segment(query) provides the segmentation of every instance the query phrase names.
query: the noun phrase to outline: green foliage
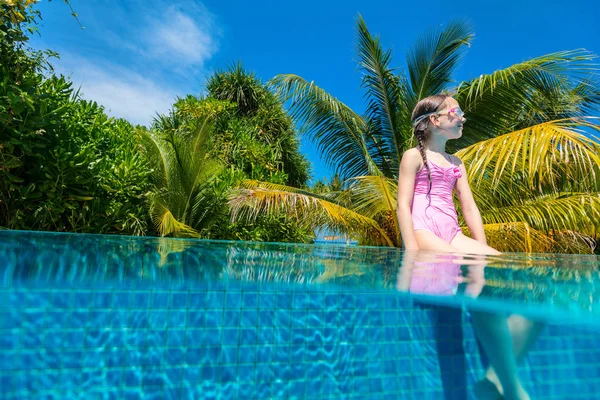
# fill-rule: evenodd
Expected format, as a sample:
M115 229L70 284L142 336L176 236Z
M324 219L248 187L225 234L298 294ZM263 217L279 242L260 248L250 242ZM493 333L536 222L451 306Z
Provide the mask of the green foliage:
M2 159L0 190L1 201L0 216L2 226L15 229L29 229L107 233L144 234L147 223L144 210L144 193L149 189L148 166L137 150L137 140L132 126L125 121L108 118L97 104L81 100L74 96L71 84L62 77L44 78L39 74L30 93L22 92L20 97L25 107L11 107L11 86L0 84L0 114L12 117L0 132L0 155Z
M274 242L288 242L311 243L314 239L314 231L311 226L301 223L295 218L284 213L273 213L262 215L253 220L241 220L228 224L223 224L226 228L217 235L223 239Z
M292 121L283 108L281 101L262 84L255 75L244 70L240 63L225 71L219 71L212 76L207 83L208 97L204 102L213 99L227 102L236 106L223 113L216 132L217 139L215 148L221 149L219 156L225 163L243 171L249 178L303 187L309 178L310 172L308 160L299 152L299 145Z
M47 60L52 52L33 52L26 48L27 37L23 29L33 34L35 27L24 28L24 24L34 24L39 14L28 7L22 8L17 19L11 18L4 4L0 30L4 39L0 44L0 225L7 228L106 233L144 234L148 227L143 196L149 188L149 167L138 151L137 137L132 126L125 121L108 118L96 103L84 101L73 91L72 84L63 77L54 76Z
M154 166L156 188L151 196L151 210L160 235L189 236L221 239L269 241L311 241L314 235L308 226L282 213L270 215L251 221L240 219L232 223L227 202L230 190L246 179L257 179L280 184L290 182L303 187L309 176L308 161L298 152L298 143L292 123L278 99L253 75L238 65L229 70L215 73L208 81L208 97L187 96L176 101L171 112L156 118L150 132L144 133L146 153ZM197 176L196 186L184 184L185 174Z
M378 37L371 35L360 15L357 22L357 54L367 101L365 114L361 115L310 81L291 74L277 76L269 83L281 99L289 103L291 115L301 124L301 129L316 144L324 159L344 180L344 191L332 191L323 183L318 183L311 192L250 181L229 201L236 213L255 215L264 210L283 210L311 221L318 221L338 233L354 235L361 243L401 245L396 210L397 184L400 156L414 145L410 115L414 106L422 98L441 92L452 92L467 114L463 137L448 146L451 151L462 149L458 154L463 158L490 242L503 251L538 251L589 252L594 248L591 238L600 238L600 180L599 143L588 134L600 130L600 126L590 114L597 113L600 102L595 56L584 50L565 51L538 57L452 87L452 80L458 65L473 37L470 26L463 22L451 22L442 29L427 31L408 54L406 71L391 68L392 52L383 48Z
M186 121L176 127L166 126L160 119L156 121L153 131L140 130L146 156L153 168L155 187L150 196L150 212L158 232L161 236L192 237L201 237L203 231L208 229L214 217L211 207L212 201L212 182L219 174L221 166L207 154L207 145L213 130L213 117L204 114L204 116ZM155 128L162 123L162 129Z
M54 76L48 59L56 54L49 51L33 51L27 47L28 35L38 32L36 25L40 16L30 0L16 0L1 5L0 48L0 226L10 228L104 233L151 234L216 238L281 241L312 241L313 233L308 227L284 214L266 216L258 220L231 222L227 202L230 190L245 179L251 178L277 183L304 186L309 178L309 163L301 154L293 125L278 99L255 76L238 65L229 70L216 73L208 80L208 98L188 96L177 101L170 113L157 116L150 130L107 117L102 108L95 103L82 100L66 78Z

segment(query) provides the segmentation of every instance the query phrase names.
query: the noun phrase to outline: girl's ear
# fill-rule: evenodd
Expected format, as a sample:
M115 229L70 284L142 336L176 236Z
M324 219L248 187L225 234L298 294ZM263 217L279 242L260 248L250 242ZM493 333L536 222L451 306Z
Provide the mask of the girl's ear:
M429 116L429 120L430 124L432 124L436 126L439 126L439 120L437 115L435 114Z

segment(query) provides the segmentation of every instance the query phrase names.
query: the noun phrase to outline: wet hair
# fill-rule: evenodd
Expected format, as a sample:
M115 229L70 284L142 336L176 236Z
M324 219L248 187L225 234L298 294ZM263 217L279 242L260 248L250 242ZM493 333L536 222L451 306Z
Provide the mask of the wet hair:
M424 166L427 169L429 181L429 185L428 194L431 190L432 183L431 180L431 173L430 168L427 162L427 158L424 144L430 138L429 123L429 115L432 115L437 112L442 110L445 102L450 96L441 94L425 97L417 103L412 113L411 120L413 127L413 133L417 140L417 146L423 160Z

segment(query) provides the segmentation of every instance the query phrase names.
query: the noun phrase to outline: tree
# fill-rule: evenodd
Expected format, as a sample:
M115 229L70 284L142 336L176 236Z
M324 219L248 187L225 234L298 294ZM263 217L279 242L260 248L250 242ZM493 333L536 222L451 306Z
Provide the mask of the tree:
M381 46L379 38L371 35L360 15L357 24L359 66L363 74L362 86L366 91L367 102L365 113L360 115L313 83L291 74L276 76L270 83L282 99L289 102L292 115L317 145L326 162L345 180L343 197L329 197L287 186L258 182L245 182L231 200L234 213L257 214L284 210L319 227L355 235L361 243L400 246L401 240L395 212L399 161L403 152L414 145L410 115L415 104L422 98L445 91L452 92L467 114L463 138L450 146L465 162L490 242L503 251L566 251L589 252L594 247L590 237L598 236L600 220L599 169L598 142L589 137L599 128L596 120L588 115L598 110L600 95L594 74L597 70L591 63L595 56L584 50L566 51L539 57L452 87L452 77L473 36L468 23L451 22L445 28L428 32L415 45L407 57L407 71L391 69L392 53Z
M67 79L53 75L48 58L56 54L49 51L33 51L27 47L28 34L34 34L39 13L32 8L33 1L16 1L0 4L0 161L0 225L6 228L109 233L145 234L148 222L144 208L145 192L149 189L148 168L145 161L138 153L138 140L133 127L125 121L107 117L102 108L95 103L82 100Z
M171 113L157 117L150 131L145 133L147 153L156 166L156 187L151 198L151 210L160 235L191 236L210 238L267 241L312 241L314 233L300 222L283 213L261 216L251 221L242 218L231 221L227 201L228 192L246 178L284 184L305 185L309 175L308 161L301 154L291 119L285 112L281 103L256 77L238 64L225 71L218 71L208 79L206 97L187 96L176 101Z
M147 156L153 167L156 189L150 194L150 213L160 236L193 237L201 237L203 231L208 230L215 213L210 211L211 205L212 183L221 171L221 166L207 154L207 146L213 127L213 121L209 114L184 123L178 121L177 111L172 111L168 117L161 116L156 118L152 131L140 130Z

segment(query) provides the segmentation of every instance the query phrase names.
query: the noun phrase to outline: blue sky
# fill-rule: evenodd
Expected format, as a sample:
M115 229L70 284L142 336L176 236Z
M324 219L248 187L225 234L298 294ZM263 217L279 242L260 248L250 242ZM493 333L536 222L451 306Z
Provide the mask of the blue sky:
M63 1L42 0L38 6L42 13L41 37L35 37L31 43L34 48L48 48L60 53L61 59L54 62L57 72L70 76L86 97L104 105L110 115L126 118L134 123L147 124L157 112L167 111L176 96L201 93L207 75L238 61L265 81L280 73L293 73L317 84L360 113L365 107L360 85L361 76L355 63L356 17L360 12L372 34L380 34L382 43L394 51L393 67L404 68L406 53L422 33L454 19L468 20L472 25L476 36L455 77L457 81L469 79L540 55L568 49L585 48L600 55L600 8L594 0L554 1L433 1L421 2L383 1L304 1L300 2L264 1L69 0L86 30L81 30ZM331 175L330 169L322 162L313 145L301 139L303 152L310 158L316 180Z

